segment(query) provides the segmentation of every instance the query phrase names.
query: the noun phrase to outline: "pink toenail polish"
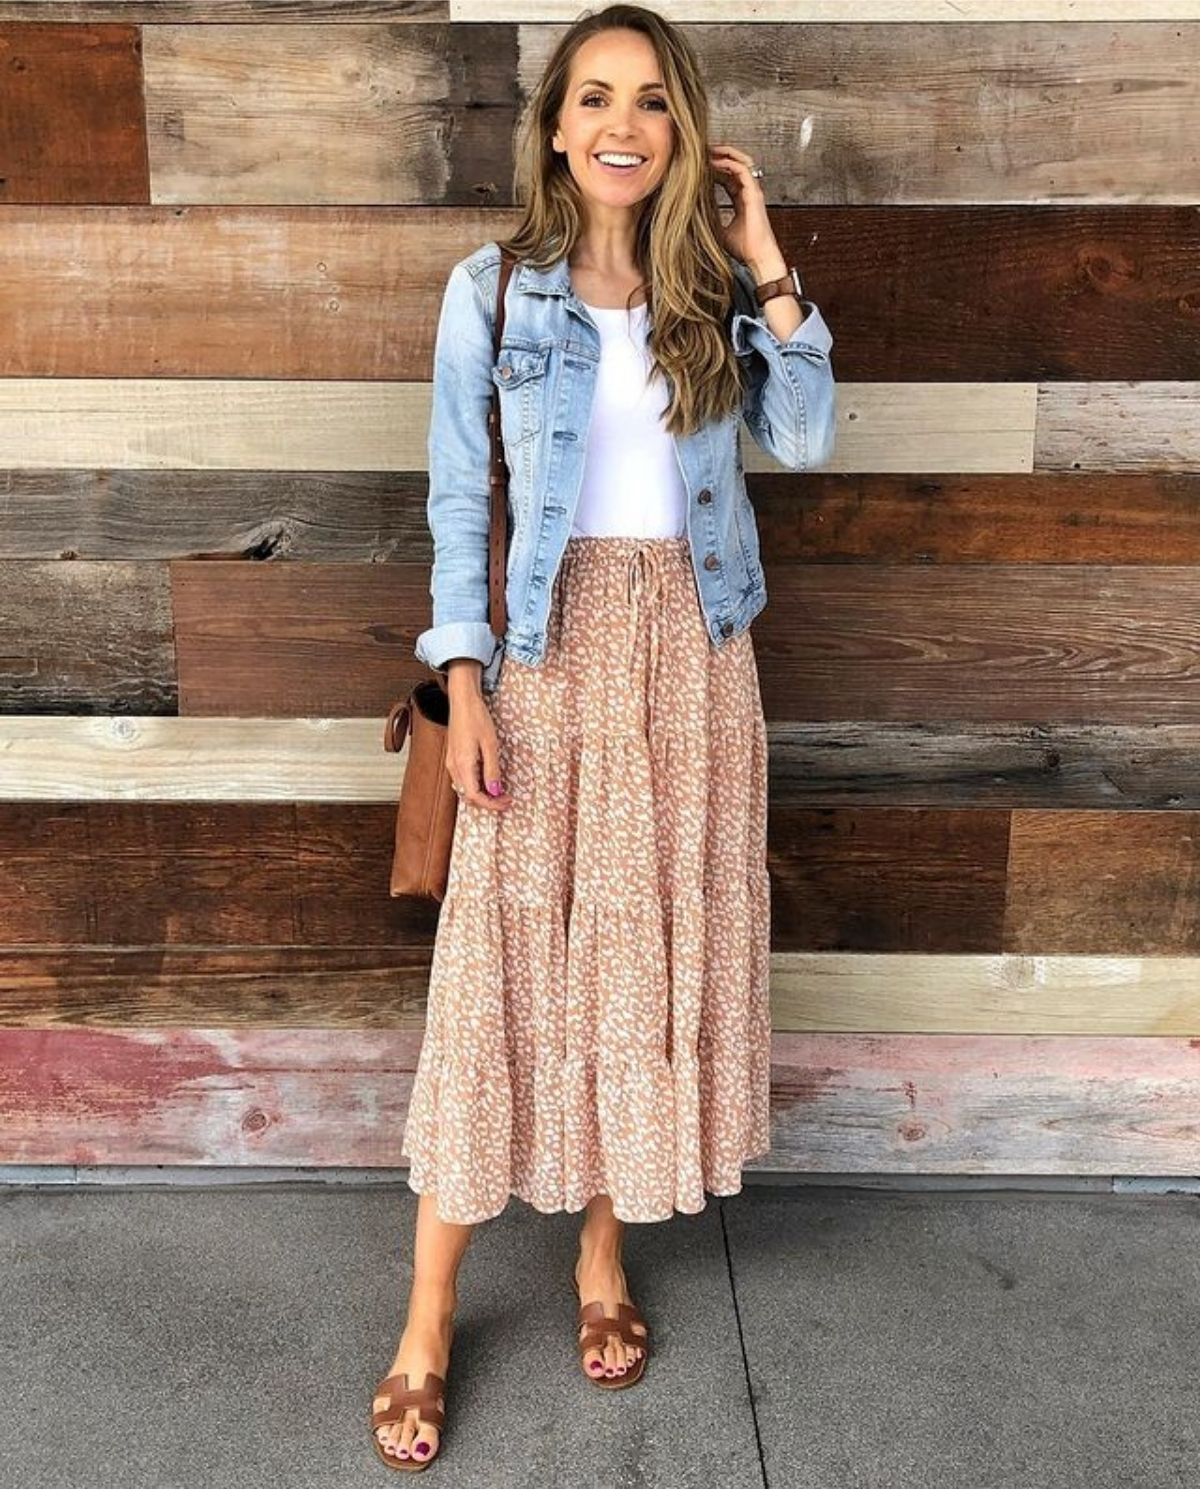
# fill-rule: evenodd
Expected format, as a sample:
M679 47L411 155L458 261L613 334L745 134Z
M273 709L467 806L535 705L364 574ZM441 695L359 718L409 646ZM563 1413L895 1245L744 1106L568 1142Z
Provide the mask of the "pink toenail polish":
M593 1361L589 1367L594 1372L602 1370L603 1368L602 1363Z
M415 1451L424 1454L429 1452L430 1448L429 1443L421 1442L416 1445Z

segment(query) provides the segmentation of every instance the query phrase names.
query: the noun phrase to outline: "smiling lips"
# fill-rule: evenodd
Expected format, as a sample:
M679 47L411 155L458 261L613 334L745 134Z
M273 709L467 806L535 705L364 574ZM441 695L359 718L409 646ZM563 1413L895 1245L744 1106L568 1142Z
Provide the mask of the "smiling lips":
M642 167L646 162L644 156L634 164L626 165L620 165L610 164L600 159L599 153L593 157L602 168L613 173L631 173ZM603 154L635 154L636 152L607 152Z

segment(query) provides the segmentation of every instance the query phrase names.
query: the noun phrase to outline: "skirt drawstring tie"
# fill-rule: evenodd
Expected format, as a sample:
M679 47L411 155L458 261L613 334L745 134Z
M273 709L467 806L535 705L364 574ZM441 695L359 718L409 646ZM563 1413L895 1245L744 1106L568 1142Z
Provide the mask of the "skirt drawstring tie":
M662 555L656 546L639 544L632 551L627 573L627 600L630 606L629 643L627 654L627 671L631 684L643 701L642 712L642 731L649 737L653 715L653 698L656 691L657 668L659 648L659 621L657 601L661 592ZM648 603L647 618L648 647L646 672L641 682L636 677L634 667L642 601Z

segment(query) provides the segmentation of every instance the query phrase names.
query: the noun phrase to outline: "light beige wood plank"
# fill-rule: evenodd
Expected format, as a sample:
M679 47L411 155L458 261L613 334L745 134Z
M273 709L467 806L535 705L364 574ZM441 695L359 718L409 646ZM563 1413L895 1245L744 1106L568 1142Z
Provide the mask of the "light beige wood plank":
M423 382L189 379L0 378L0 466L50 468L105 466L124 469L425 470L431 386ZM1018 383L840 383L837 392L837 441L830 472L1029 472L1032 468L1190 471L1200 469L1200 421L1195 418L1200 382L1019 384ZM741 445L747 471L778 470L744 430Z
M998 382L904 383L839 383L836 390L837 440L832 459L821 469L836 472L871 470L879 472L1027 472L1032 469L1038 392L1033 384ZM779 470L778 464L765 454L743 427L741 441L745 469L750 472Z
M257 718L150 716L69 716L45 714L0 717L0 797L7 800L310 801L376 802L397 799L408 752L387 753L383 746L384 718Z
M1196 780L1200 730L1193 724L1042 726L986 721L972 727L888 721L826 723L769 720L773 801L780 810L797 807L1003 807L1052 813L1105 810L1122 813L1200 808ZM0 801L290 801L371 803L396 800L407 756L384 751L382 717L265 717L146 715L75 715L54 712L0 715Z
M771 958L772 1023L776 1030L867 1033L1107 1035L1196 1035L1200 1030L1200 959L1184 956L1021 955L777 952Z
M1193 471L1200 468L1200 384L1200 380L1129 383L1090 382L1047 382L1038 388L1034 462L1037 469L1117 471ZM1197 364L1200 369L1200 328L1197 332Z
M274 380L12 378L0 380L0 466L313 470L425 470L431 393L429 383ZM840 384L838 391L838 445L828 470L949 471L1029 471L1036 389L1026 384ZM779 469L743 431L742 446L747 471Z
M448 156L438 143L435 103L448 92L447 62L438 27L311 27L300 25L150 25L142 33L152 202L347 202L438 201L444 196L449 178Z
M387 470L423 468L426 462L430 385L395 382L167 379L13 379L0 379L0 466L145 468L311 470Z

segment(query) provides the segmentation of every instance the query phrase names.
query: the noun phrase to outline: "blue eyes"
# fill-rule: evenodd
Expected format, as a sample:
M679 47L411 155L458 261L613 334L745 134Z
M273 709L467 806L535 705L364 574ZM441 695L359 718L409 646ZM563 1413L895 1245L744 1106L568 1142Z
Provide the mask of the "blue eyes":
M668 107L666 100L660 97L655 97L646 101L659 106L662 111L666 111ZM599 98L603 101L604 95L592 93L580 100L581 104L585 106L593 99Z

